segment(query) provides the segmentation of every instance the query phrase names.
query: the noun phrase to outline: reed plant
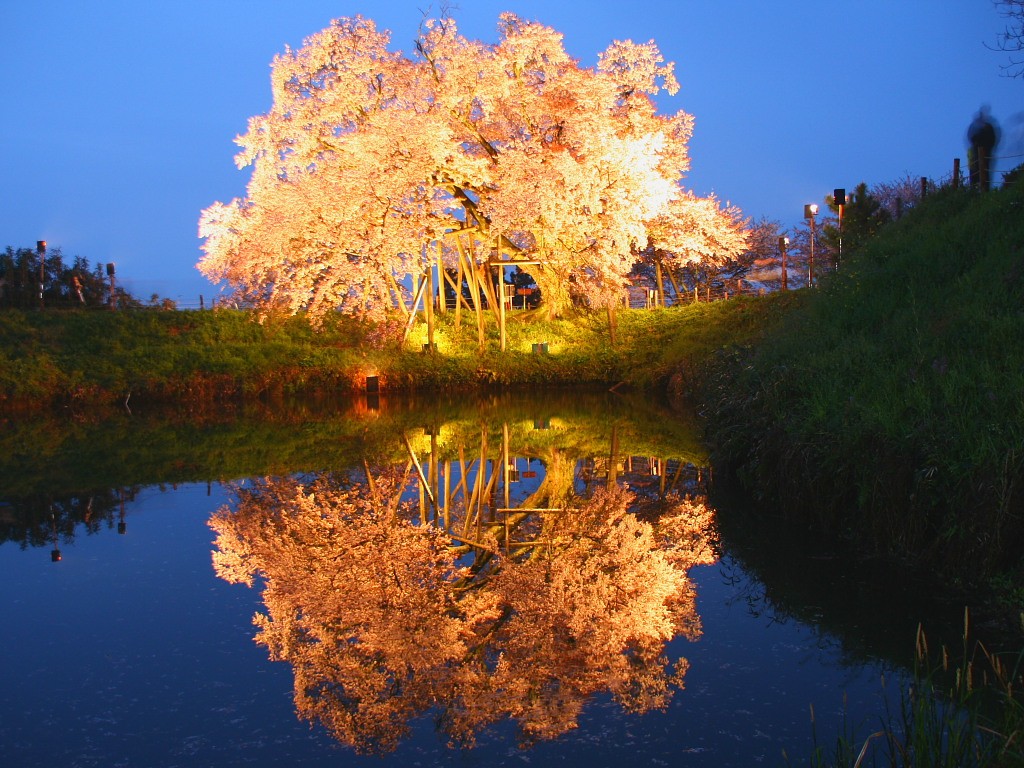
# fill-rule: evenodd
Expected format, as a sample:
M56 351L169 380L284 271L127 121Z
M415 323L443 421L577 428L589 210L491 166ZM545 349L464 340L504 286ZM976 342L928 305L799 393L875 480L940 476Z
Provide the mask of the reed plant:
M886 766L890 768L1007 768L1024 764L1024 653L1006 655L989 650L983 643L971 640L969 614L965 610L961 649L951 650L943 646L937 653L930 650L924 630L918 629L913 670L893 703L890 691L885 692L886 707L874 731L864 736L846 720L830 745L819 744L812 708L811 725L814 742L807 764L819 768L860 768L864 766Z

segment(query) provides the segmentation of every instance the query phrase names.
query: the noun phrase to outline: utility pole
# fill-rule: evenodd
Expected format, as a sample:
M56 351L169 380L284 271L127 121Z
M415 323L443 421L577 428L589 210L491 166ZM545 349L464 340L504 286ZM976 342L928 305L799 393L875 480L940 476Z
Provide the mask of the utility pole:
M116 307L115 276L115 263L106 263L106 270L109 280L109 289L108 306L113 311Z
M39 240L36 245L36 250L39 260L39 277L38 290L39 308L44 309L44 294L45 272L45 258L47 243L43 240Z

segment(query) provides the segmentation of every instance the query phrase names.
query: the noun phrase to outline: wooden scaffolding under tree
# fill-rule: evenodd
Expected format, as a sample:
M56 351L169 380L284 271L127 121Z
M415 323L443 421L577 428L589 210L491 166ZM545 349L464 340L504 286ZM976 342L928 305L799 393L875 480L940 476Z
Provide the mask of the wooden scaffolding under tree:
M517 245L501 234L493 235L476 226L465 226L448 232L441 238L425 244L422 251L423 267L422 272L413 275L413 300L410 308L406 308L397 284L392 281L400 306L408 312L407 322L403 339L407 339L421 311L427 327L427 350L435 350L434 314L447 312L446 290L450 288L454 295L455 327L461 327L463 310L473 313L476 320L479 349L485 348L485 315L488 308L493 314L498 328L501 352L506 350L506 315L511 296L506 287L504 268L528 265L544 265L544 260L527 257ZM445 247L455 259L454 277L445 266ZM467 287L468 298L463 291L463 284Z

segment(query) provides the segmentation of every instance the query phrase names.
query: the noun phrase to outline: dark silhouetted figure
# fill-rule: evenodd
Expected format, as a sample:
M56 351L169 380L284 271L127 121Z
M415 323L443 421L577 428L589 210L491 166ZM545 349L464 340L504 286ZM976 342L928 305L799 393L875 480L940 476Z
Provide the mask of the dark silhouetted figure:
M988 113L988 108L983 106L979 111L969 127L967 137L970 144L969 169L971 186L984 191L990 190L991 182L991 168L992 154L999 141L999 131L995 122Z

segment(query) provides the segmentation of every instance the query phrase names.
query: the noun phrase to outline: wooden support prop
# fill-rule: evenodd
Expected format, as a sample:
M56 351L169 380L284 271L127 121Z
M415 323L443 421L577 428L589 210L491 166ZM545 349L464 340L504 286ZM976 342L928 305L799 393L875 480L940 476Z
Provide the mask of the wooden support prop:
M500 295L499 299L499 347L501 352L506 352L506 310L504 296L505 291L504 286L504 267L498 264L498 287Z
M456 243L461 265L463 264L466 276L466 281L470 291L470 297L473 304L473 310L476 316L478 332L478 346L481 351L485 346L485 336L482 304L478 288L475 264L471 249L468 252L463 243L461 237L456 237Z
M420 281L414 297L403 337L403 342L407 340L408 336L411 331L417 315L417 308L426 286L426 281Z
M457 255L456 281L452 286L455 297L455 327L457 330L461 328L461 311L464 300L462 293L462 286L464 270L463 269L463 261L461 257Z
M661 259L657 258L655 262L655 267L657 294L657 305L661 307L665 307L665 300L664 283L663 279Z
M441 240L437 240L435 243L437 260L436 264L438 279L438 312L447 312L446 286L450 285L451 279L445 269L443 249Z
M432 351L435 349L434 327L435 305L435 288L432 250L428 244L426 247L426 267L425 280L427 287L427 292L423 299L424 313L427 322L428 342L428 349Z
M490 307L495 316L495 320L500 323L500 302L497 300L492 279L492 274L489 268L492 262L489 260L484 264L477 265L477 278Z
M410 312L404 301L402 292L392 272L388 271L387 276L388 283L391 290L394 294L394 301L396 306L400 308L407 318L409 316Z
M680 292L679 287L673 274L671 267L666 267L666 272L673 290L674 298L674 304L679 304Z

